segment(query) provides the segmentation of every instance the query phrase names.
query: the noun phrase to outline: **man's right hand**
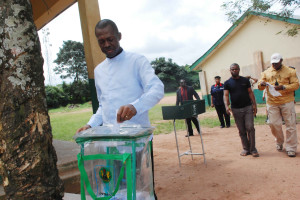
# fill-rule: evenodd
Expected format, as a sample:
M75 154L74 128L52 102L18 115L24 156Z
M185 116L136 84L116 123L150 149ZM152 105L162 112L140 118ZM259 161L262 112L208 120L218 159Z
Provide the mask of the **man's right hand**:
M231 111L232 112L230 108L226 108L226 113L229 115L231 115Z
M86 125L80 128L76 131L76 134L80 132L88 129L92 127L90 125Z
M214 106L214 104L211 104L212 109Z
M264 81L259 84L262 86L266 86L266 82Z

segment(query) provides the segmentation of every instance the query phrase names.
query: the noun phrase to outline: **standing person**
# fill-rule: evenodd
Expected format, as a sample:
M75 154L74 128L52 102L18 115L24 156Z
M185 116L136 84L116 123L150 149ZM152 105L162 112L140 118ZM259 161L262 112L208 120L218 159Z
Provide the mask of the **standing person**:
M183 103L183 101L189 100L193 100L193 96L198 100L200 100L200 98L196 91L194 90L192 86L187 86L185 81L186 80L182 79L180 81L180 87L177 91L177 96L176 105L182 105ZM197 116L194 116L190 118L185 119L188 127L188 135L186 135L186 137L191 136L193 136L193 130L191 122L192 120L194 124L195 125L198 132L198 134L200 134L200 130L198 121Z
M221 126L219 127L223 128L225 127L224 118L225 116L226 126L228 129L230 126L230 116L227 114L223 99L224 93L224 85L220 82L221 78L220 76L215 76L215 84L211 86L211 92L210 90L211 96L211 107L215 107L216 110L218 115L219 120L221 124Z
M258 82L258 79L254 78L250 76L244 76L249 79L252 91L254 90L254 84Z
M255 146L255 138L254 117L257 112L257 108L255 98L248 78L243 77L239 76L240 68L238 64L234 63L230 66L230 70L232 77L226 81L225 80L224 87L224 101L227 113L230 114L232 112L238 129L242 144L244 150L239 154L242 156L246 156L251 154L254 157L260 157ZM230 106L229 99L229 95L230 93L231 107L230 109L229 104Z
M297 143L298 143L297 138L296 115L294 101L294 91L298 89L299 85L299 81L296 74L296 70L290 68L282 64L283 60L281 55L278 53L274 53L271 57L271 63L272 67L269 68L262 73L261 79L258 84L258 88L261 90L267 89L267 104L269 123L270 128L272 133L276 139L276 148L279 152L283 150L284 138L282 127L282 118L284 119L286 127L286 138L285 147L288 157L296 157ZM280 96L273 95L270 91L270 87L274 87L276 91L280 93ZM266 86L268 82L270 85Z
M104 19L97 23L95 30L95 34L102 52L106 55L106 59L97 66L94 71L95 77L95 83L97 95L99 102L99 107L97 111L85 126L77 130L77 133L87 129L105 124L112 124L119 123L140 125L144 127L150 127L150 122L148 116L148 110L161 100L164 94L164 85L156 75L148 60L144 56L128 52L123 50L120 45L121 35L116 25L112 20ZM153 162L153 152L152 150L151 155Z

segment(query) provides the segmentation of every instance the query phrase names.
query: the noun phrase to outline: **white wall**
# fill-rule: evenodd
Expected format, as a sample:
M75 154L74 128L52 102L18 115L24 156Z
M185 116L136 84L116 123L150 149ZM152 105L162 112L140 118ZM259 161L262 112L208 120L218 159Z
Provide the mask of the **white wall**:
M229 67L233 63L238 63L241 67L241 75L245 76L250 75L257 78L260 78L260 72L263 70L255 68L254 59L254 53L258 51L262 51L262 57L265 68L270 66L270 57L273 53L277 52L282 54L284 60L293 59L294 61L288 63L293 63L299 72L300 69L300 63L296 60L300 60L300 37L299 33L296 37L291 37L285 34L287 23L276 20L272 20L258 16L253 16L244 24L240 24L240 29L230 36L231 38L229 39L211 55L208 59L201 63L201 67L206 73L208 88L214 83L214 76L218 75L222 77L222 83L230 77ZM278 34L281 30L282 34Z

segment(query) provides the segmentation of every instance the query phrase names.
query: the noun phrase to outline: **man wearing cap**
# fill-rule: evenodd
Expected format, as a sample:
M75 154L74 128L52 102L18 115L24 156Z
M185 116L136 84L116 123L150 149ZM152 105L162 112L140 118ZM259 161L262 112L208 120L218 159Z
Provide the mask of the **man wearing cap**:
M219 127L223 128L225 127L224 118L225 116L226 126L228 129L230 126L230 117L226 112L226 110L223 99L224 91L224 85L220 82L221 78L220 76L215 76L215 84L211 86L211 92L210 90L211 96L211 107L215 107L216 110L218 115L218 116L221 126Z
M282 127L282 118L284 119L286 127L286 136L285 149L289 157L295 157L297 148L297 136L296 119L296 115L294 103L294 91L298 89L299 85L299 81L296 74L296 71L282 64L282 56L278 53L274 53L271 57L271 63L272 67L269 68L262 73L261 79L258 84L258 88L261 90L267 89L267 108L268 112L269 124L272 133L276 139L276 148L279 152L283 150L284 138ZM272 86L280 93L278 96L271 94L270 89ZM268 87L267 83L273 85Z

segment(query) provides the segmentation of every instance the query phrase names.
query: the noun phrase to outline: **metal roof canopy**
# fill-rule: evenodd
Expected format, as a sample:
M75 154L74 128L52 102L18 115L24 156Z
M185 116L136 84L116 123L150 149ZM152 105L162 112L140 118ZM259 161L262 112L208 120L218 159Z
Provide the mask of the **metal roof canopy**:
M76 0L30 0L32 6L33 14L33 18L37 28L39 30L56 17L69 7L78 1Z

